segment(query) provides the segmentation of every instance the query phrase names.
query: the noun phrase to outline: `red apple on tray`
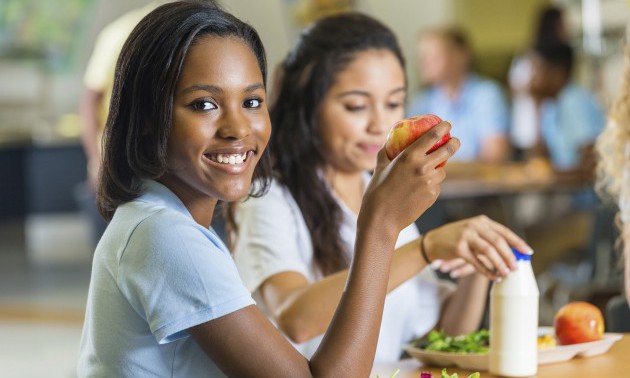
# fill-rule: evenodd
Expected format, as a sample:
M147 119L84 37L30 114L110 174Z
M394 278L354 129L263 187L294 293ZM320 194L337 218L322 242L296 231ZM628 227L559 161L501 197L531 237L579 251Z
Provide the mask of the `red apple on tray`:
M442 121L441 117L431 114L426 114L404 119L396 123L389 132L385 146L387 155L389 159L393 159L417 139ZM426 152L428 154L434 151L445 143L451 138L450 133L448 133L432 147ZM445 160L436 167L442 167L446 162Z
M572 302L562 307L556 314L554 318L554 325L556 337L561 345L567 345L601 340L604 332L604 323L601 311L595 306L588 302Z

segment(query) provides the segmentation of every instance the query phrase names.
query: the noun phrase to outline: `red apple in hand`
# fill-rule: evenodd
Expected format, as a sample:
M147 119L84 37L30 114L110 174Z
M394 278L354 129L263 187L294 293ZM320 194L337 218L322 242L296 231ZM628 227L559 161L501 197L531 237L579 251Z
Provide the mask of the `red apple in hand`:
M595 341L602 339L604 331L604 323L601 311L595 306L586 302L571 302L561 308L556 314L554 320L554 325L556 336L560 344L564 345L581 343Z
M442 121L438 116L431 114L426 114L404 119L396 123L389 132L385 146L387 155L390 160L394 158L417 139ZM445 143L451 138L450 133L447 133L445 136L427 151L427 154L434 151ZM436 167L442 167L447 162L442 162Z

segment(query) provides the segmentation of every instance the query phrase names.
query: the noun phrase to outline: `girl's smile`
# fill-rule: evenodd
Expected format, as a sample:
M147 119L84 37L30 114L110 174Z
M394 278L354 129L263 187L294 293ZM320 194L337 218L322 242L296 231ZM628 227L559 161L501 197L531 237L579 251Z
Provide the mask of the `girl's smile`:
M252 158L254 154L254 150L246 150L242 152L237 149L233 151L213 152L204 153L203 157L207 160L207 164L222 170L229 174L241 174L247 170L252 161Z

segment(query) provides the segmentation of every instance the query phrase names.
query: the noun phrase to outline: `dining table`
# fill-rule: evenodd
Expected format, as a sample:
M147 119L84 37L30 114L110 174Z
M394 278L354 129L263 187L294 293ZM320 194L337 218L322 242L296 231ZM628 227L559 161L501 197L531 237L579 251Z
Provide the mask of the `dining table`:
M472 162L449 162L444 168L447 175L440 194L440 199L465 199L493 196L517 195L527 193L571 193L593 185L592 180L577 172L556 172L549 163L542 159L534 159L527 162L507 162L495 164Z
M615 343L607 352L599 355L587 357L578 357L565 361L547 364L539 365L537 374L533 377L542 378L613 378L630 377L630 333L624 333L622 338ZM397 370L396 378L419 378L422 372L430 372L434 378L441 378L441 372L444 367L432 366L424 366L420 361L409 358L394 363L384 364L375 364L371 377L388 378ZM459 369L453 365L445 368L449 374L457 373L459 378L465 378L476 371ZM499 377L486 371L479 371L481 378L488 378Z

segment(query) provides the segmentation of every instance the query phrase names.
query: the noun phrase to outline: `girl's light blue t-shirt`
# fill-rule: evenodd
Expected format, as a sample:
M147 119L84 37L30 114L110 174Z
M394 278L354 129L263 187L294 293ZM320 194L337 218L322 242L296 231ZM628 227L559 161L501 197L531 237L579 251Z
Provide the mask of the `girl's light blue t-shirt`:
M77 372L79 377L214 377L224 376L214 363L187 333L188 328L220 317L253 304L252 296L241 281L230 253L214 232L196 223L181 201L166 187L154 181L145 181L145 193L137 199L119 207L98 246L94 258L84 327L81 341Z

